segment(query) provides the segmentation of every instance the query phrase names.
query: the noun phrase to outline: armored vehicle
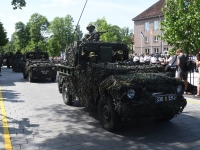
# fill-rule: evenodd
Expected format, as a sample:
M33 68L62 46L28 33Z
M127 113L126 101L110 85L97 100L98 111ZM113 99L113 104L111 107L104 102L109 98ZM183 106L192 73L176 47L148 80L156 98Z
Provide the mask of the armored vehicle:
M127 62L128 58L128 50L126 45L121 43L93 42L78 42L80 41L74 43L73 47L68 49L66 52L66 61L62 64L58 65L58 71L59 75L58 80L58 89L60 93L62 93L63 100L66 105L73 105L74 100L79 99L81 105L85 107L89 107L97 104L99 120L104 129L112 132L118 130L123 123L127 121L133 122L135 119L148 118L152 118L161 121L166 121L170 120L178 114L182 112L187 103L185 98L183 97L184 87L183 82L171 77L169 73L164 73L164 67L160 65L137 65L133 64L131 65Z
M22 70L24 79L28 79L31 83L34 79L35 78L50 78L52 82L56 80L57 71L57 67L51 61L50 63L49 57L47 52L37 51L39 50L32 52L28 52L24 54Z
M15 72L21 72L22 71L23 57L22 53L19 51L15 53L12 60L12 70Z

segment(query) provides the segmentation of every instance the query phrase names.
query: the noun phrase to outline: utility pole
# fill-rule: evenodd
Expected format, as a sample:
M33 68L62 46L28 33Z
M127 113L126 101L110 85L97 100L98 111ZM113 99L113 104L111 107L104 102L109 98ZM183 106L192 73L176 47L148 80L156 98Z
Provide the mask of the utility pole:
M161 53L163 53L162 44L163 46L162 40L160 37L160 43ZM160 24L160 36L162 37L161 25L161 21L162 21L160 16L159 14Z

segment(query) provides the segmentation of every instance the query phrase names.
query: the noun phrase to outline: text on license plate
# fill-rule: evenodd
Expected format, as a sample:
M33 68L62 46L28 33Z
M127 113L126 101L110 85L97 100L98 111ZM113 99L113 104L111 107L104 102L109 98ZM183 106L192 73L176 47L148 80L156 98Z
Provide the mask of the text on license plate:
M155 96L155 103L157 103L167 101L172 101L177 99L177 98L176 94L169 94L167 95L163 95Z
M41 72L42 74L46 74L50 71L48 70L42 70Z

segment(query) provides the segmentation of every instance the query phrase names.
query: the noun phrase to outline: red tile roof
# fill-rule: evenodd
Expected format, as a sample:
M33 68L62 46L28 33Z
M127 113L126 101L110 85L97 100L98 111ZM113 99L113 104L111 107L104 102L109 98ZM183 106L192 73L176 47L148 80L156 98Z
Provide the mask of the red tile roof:
M132 20L134 21L143 19L155 17L160 16L164 16L164 12L163 14L162 9L163 8L165 4L165 0L160 0L154 4L140 14L134 18Z

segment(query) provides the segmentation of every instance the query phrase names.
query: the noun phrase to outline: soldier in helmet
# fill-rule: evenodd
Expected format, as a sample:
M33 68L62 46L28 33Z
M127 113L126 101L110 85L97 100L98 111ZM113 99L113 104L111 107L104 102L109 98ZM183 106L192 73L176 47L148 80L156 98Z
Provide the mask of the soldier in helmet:
M90 24L85 28L89 31L89 33L85 34L83 40L83 42L88 42L93 40L93 36L92 36L94 33L95 26L91 24Z
M89 61L92 62L96 63L96 58L97 54L96 56L95 52L90 52L88 58L89 56Z

